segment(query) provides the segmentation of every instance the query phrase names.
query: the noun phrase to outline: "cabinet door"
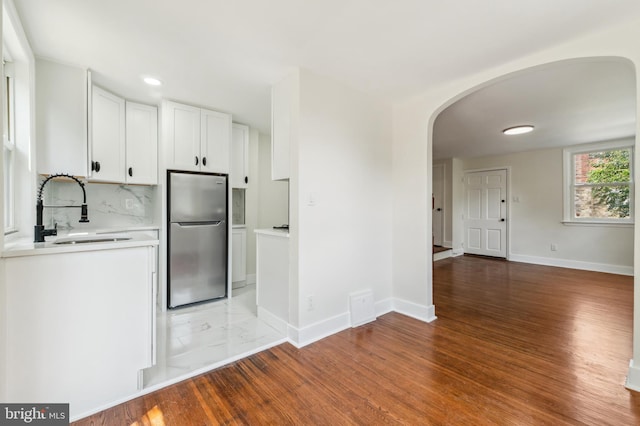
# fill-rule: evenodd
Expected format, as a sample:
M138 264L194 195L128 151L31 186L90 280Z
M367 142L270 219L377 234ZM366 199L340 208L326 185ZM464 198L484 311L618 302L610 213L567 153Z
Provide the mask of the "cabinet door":
M124 168L125 162L125 100L96 86L92 86L92 92L90 126L91 141L90 146L90 165L91 169L90 176L91 181L116 182L125 182Z
M36 80L37 148L37 173L42 174L67 173L77 176L87 176L87 84L88 74L86 70L59 64L41 59L36 59Z
M247 188L249 179L248 172L249 142L249 127L244 125L233 123L232 129L231 156L231 170L230 168L231 183L233 188Z
M231 134L231 116L228 114L206 110L201 110L201 152L202 156L201 171L223 173L229 173Z
M133 184L157 184L157 151L158 147L157 112L157 107L130 102L126 102L126 182Z
M201 141L200 128L200 109L190 106L166 101L163 105L163 120L165 128L164 138L166 136L166 161L168 168L179 170L196 171L200 170L201 159L200 146Z
M233 229L232 234L232 281L235 282L246 280L246 229Z

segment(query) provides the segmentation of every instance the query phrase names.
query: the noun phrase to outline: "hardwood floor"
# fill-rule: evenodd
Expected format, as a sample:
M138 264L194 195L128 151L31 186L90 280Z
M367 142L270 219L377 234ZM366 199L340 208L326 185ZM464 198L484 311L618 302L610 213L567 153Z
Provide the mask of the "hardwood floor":
M97 424L122 425L306 424L311 425L365 424L512 425L631 425L640 424L640 394L624 389L625 376L631 356L633 279L629 277L516 263L467 256L442 260L435 264L434 297L438 319L429 325L396 313L380 316L376 322L342 332L299 350L286 343L228 366L118 406L77 422L81 425Z

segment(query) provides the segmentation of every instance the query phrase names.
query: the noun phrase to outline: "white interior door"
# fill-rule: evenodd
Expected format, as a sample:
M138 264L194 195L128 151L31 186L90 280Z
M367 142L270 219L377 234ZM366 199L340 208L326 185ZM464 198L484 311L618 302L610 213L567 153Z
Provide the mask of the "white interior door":
M465 202L464 221L465 253L482 255L506 258L506 223L508 210L507 205L507 173L505 169L497 170L465 173Z
M441 246L443 243L444 207L443 209L444 201L444 165L433 165L433 202L432 221L433 243L434 245Z

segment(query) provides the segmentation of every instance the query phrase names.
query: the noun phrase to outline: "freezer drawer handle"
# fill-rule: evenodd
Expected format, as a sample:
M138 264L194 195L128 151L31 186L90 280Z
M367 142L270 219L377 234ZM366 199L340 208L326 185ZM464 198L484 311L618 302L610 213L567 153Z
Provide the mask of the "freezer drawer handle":
M181 227L189 227L208 226L218 226L224 222L225 221L211 221L209 222L177 222L177 224Z

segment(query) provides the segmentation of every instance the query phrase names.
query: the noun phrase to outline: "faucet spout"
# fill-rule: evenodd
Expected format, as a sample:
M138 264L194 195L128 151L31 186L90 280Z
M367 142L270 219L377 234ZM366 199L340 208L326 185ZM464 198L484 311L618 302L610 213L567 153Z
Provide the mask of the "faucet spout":
M88 208L86 200L86 191L84 185L84 183L74 176L60 173L48 176L41 184L38 191L36 206L36 224L34 227L34 242L45 242L44 236L57 235L57 223L53 229L45 229L43 222L43 216L44 206L42 198L42 194L45 186L51 179L58 177L62 177L70 179L76 182L81 187L83 194L83 202L81 206L47 206L45 207L54 208L81 207L81 216L79 222L84 223L89 222L88 215Z

